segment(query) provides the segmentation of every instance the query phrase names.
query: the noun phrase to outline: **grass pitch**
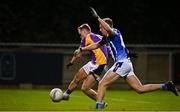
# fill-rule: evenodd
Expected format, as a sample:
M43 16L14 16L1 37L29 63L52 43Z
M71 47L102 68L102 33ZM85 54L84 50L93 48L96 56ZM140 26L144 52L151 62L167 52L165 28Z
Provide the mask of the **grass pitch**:
M91 111L95 111L95 101L92 100L86 96L80 91L74 91L71 96L69 100L70 101L63 101L56 103L52 102L50 99L49 94L50 90L43 90L35 89L37 90L9 89L0 89L0 111L41 111ZM175 96L173 93L164 91L159 91L143 94L138 94L133 91L115 90L108 90L106 94L105 101L109 103L108 107L103 111L180 111L180 97Z

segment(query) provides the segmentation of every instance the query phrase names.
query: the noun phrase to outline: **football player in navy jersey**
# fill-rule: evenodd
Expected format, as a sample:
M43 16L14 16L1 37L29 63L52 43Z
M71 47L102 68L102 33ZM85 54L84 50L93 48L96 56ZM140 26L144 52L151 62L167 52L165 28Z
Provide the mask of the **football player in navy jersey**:
M86 47L82 47L76 50L77 51L73 54L75 55L84 51L92 50L98 48L103 45L106 44L108 47L114 61L114 63L112 67L108 70L102 79L99 83L98 88L98 93L96 105L96 109L100 109L105 107L106 106L104 102L103 101L104 96L105 98L105 93L108 86L115 81L120 78L124 78L125 80L131 88L132 88L138 93L144 93L161 89L163 90L172 91L177 97L178 95L177 89L171 80L163 84L147 84L143 85L139 80L135 74L134 72L132 63L130 59L128 51L123 41L123 39L121 33L118 29L114 28L113 27L113 23L112 19L108 18L101 19L97 14L93 8L92 11L92 15L98 20L100 29L101 32L104 37L103 38L100 42L98 42Z

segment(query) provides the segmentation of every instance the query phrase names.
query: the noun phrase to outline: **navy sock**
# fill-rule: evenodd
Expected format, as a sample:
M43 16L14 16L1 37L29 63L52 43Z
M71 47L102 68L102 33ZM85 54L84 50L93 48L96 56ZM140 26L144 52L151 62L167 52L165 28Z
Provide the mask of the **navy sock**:
M67 94L71 94L72 91L68 89L66 91Z
M96 105L96 109L102 108L100 107L104 104L102 102L98 102L97 100Z
M161 84L161 89L164 90L168 90L168 85L166 84Z

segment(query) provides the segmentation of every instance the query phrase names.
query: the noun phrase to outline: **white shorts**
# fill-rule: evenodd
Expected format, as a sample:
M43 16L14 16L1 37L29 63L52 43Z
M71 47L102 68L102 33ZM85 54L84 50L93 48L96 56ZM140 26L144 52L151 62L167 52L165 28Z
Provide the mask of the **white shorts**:
M95 73L97 75L101 75L104 70L105 66L105 64L101 65L99 65L95 64L90 61L87 63L87 64L82 67L85 71L87 75L88 74L89 75L91 73Z
M114 64L109 70L115 73L116 73L122 77L128 76L135 75L134 73L133 66L130 60L131 59L127 59L127 60L120 62L121 61L114 63Z

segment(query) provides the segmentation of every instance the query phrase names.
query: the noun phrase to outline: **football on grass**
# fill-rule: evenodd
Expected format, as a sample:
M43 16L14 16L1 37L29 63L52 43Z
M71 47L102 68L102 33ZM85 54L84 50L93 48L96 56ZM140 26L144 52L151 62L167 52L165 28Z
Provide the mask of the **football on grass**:
M63 96L63 91L61 89L57 88L53 88L50 92L50 97L53 102L58 102L62 100Z

